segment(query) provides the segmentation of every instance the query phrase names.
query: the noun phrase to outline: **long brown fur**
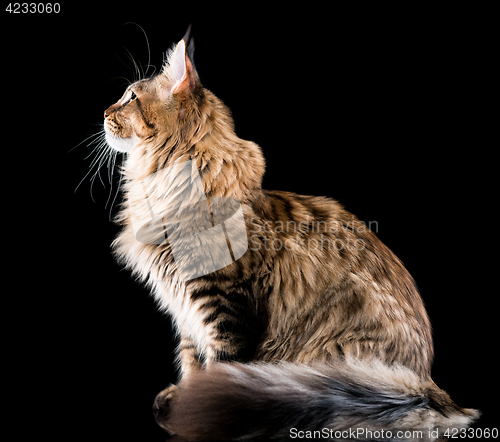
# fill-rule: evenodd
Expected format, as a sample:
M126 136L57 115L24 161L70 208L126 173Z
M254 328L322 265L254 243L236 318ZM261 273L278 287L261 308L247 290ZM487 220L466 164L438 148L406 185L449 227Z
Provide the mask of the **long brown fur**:
M123 98L105 112L105 125L110 146L128 151L124 169L124 204L118 220L124 228L113 245L117 258L150 287L160 306L172 314L181 338L179 357L183 377L179 387L170 387L159 395L154 405L160 426L193 440L245 437L286 437L291 426L300 424L307 429L360 427L365 422L375 428L417 428L466 426L478 413L457 407L430 379L433 350L430 323L414 281L399 259L360 221L332 199L261 189L265 163L260 149L255 143L237 138L229 109L201 84L193 63L189 37L185 37L171 52L160 75L131 84ZM149 244L137 240L137 224L148 224L152 208L167 220L176 205L173 192L158 172L187 161L194 161L208 202L224 197L239 201L244 215L248 248L243 256L220 270L186 281L179 276L169 240ZM361 412L360 397L375 408L373 414ZM314 406L302 402L307 395L324 398ZM147 179L149 194L139 191ZM248 413L255 418L255 429L249 424ZM344 398L333 405L328 400L335 397ZM189 185L181 179L175 188Z

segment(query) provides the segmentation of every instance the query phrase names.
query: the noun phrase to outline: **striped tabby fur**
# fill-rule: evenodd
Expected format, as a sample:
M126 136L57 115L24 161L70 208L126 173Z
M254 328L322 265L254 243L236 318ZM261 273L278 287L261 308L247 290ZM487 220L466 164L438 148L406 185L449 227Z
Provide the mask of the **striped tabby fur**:
M118 220L124 228L112 246L120 261L150 287L161 308L171 312L180 336L179 361L183 380L158 395L154 407L159 425L190 440L288 438L291 427L306 430L358 428L423 429L467 426L479 414L475 410L459 408L429 377L433 353L430 323L414 281L399 260L366 226L332 199L261 189L265 163L260 149L255 143L237 138L229 110L213 93L202 87L192 61L193 46L187 35L169 53L161 74L132 84L122 98L105 112L106 138L111 147L128 153L124 168L124 204ZM179 179L174 186L155 172L186 161L194 162L209 202L220 196L239 201L244 214L249 248L241 258L220 270L186 281L179 277L169 241L149 245L137 240L133 225L147 221L152 209L168 218L174 210L179 189L188 189L189 179ZM145 199L137 183L149 178L150 192Z

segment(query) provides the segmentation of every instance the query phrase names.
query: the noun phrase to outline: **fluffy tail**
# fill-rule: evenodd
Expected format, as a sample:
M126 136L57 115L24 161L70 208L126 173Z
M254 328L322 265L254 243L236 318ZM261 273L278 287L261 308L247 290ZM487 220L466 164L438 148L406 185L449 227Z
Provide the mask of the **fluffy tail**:
M446 429L466 427L479 416L479 412L472 409L463 409L454 404L447 394L430 381L423 381L409 369L399 366L389 367L379 362L345 361L331 366L324 365L311 367L289 363L271 364L240 364L234 363L216 364L191 376L181 383L170 404L170 411L166 426L178 435L192 441L237 439L248 440L281 440L302 439L306 437L325 438L331 435L334 439L375 440L434 440L437 436L442 437Z

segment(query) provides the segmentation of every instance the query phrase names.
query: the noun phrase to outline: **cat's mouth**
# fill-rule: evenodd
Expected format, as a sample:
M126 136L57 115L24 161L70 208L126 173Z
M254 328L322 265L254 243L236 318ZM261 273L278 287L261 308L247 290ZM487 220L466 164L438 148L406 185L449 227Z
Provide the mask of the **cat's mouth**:
M134 136L124 138L113 135L113 133L105 126L105 137L106 141L110 147L119 152L129 153L135 145L136 141Z

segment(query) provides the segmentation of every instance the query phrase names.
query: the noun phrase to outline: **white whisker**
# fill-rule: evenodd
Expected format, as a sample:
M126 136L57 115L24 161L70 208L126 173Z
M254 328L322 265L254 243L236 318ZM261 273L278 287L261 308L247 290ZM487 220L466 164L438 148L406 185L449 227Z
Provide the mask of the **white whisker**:
M89 136L72 148L68 151L68 153L72 151L78 147L86 141L91 138L94 137L102 136L102 135L101 131L97 133ZM94 141L92 141L86 146L90 146Z
M115 195L111 204L110 208L109 217L109 221L111 221L111 212L115 202L118 195L122 180L122 176L120 173L119 178L119 180L118 185L116 190Z
M118 152L111 148L106 141L105 136L105 132L102 128L99 132L88 137L83 141L79 145L88 140L92 140L86 146L94 146L89 154L84 157L85 160L94 155L92 159L87 172L75 189L75 193L83 182L90 176L90 188L89 190L92 201L95 201L93 191L93 185L98 178L105 189L107 186L100 171L105 164L107 168L107 179L109 182L110 190L105 207L107 207L113 193L113 178ZM118 188L110 208L110 218L111 216L111 211L118 192Z
M134 82L141 80L143 77L143 72L141 76L141 71L140 67L137 63L128 49L124 47L127 53L129 58L132 62L134 66L135 71L134 76Z
M69 151L71 151L88 141L87 147L93 146L89 154L83 158L86 160L92 157L88 170L85 175L75 188L74 193L78 190L84 181L89 177L90 185L89 191L92 201L95 201L93 192L95 180L99 179L104 188L108 188L105 182L106 175L101 174L101 170L105 164L107 171L107 178L110 188L105 207L106 209L110 203L109 216L111 221L111 213L119 192L122 181L121 173L119 173L119 180L115 191L113 180L117 161L122 161L117 159L121 149L125 152L130 148L132 140L123 139L124 143L111 147L106 140L106 134L101 124L101 130L95 134L90 135ZM151 67L153 70L153 75L156 71L156 67L151 64L151 56L149 40L145 31L142 27L135 23L129 22L128 24L132 24L136 26L141 30L145 37L148 55L148 60L145 66L140 65L134 58L129 50L124 47L127 56L133 64L133 70L136 82L146 77ZM128 85L133 83L124 77L116 77L112 80L121 78L127 81ZM118 59L122 60L116 55Z
M104 188L106 188L105 184L104 183L100 174L100 170L106 160L106 157L109 152L108 149L104 149L99 155L98 158L99 160L98 165L95 172L91 179L90 193L91 195L92 200L95 202L92 191L93 187L93 185L97 176L98 176Z
M148 53L148 61L146 66L146 70L145 73L142 69L142 78L145 78L149 69L151 60L151 55L149 41L147 35L145 31L139 24L132 22L128 22L124 25L132 24L136 26L141 30L144 35L146 42ZM153 66L155 70L157 69ZM136 64L135 62L134 60L134 64Z
M97 157L93 159L90 166L88 171L83 178L76 187L74 192L76 193L77 190L82 183L92 171L93 168L95 164L97 164L98 161L103 152L99 152L101 153L98 153ZM91 154L93 153L101 147L101 144L100 144L91 152ZM84 158L87 159L90 155ZM104 136L104 133L101 135ZM90 146L92 143L89 144L89 145Z
M95 181L98 177L105 189L106 185L103 180L100 171L103 165L108 161L108 170L110 162L113 157L113 149L110 148L106 142L104 130L102 128L98 133L86 138L84 141L91 139L87 146L95 145L92 150L84 159L88 159L90 156L95 155L90 164L89 169L85 175L75 188L75 193L89 175L91 175L90 182L90 195L93 201L95 201L93 196L92 189ZM112 180L112 174L108 174L110 184Z
M110 169L108 169L108 174L110 181L110 191L106 203L105 207L107 208L109 202L112 194L113 192L113 183L112 178L114 170L116 164L116 160L119 152L118 151L114 151L112 164ZM120 176L120 180L116 191L110 207L109 216L110 222L111 220L111 215L112 209L118 193L121 182L121 174Z

